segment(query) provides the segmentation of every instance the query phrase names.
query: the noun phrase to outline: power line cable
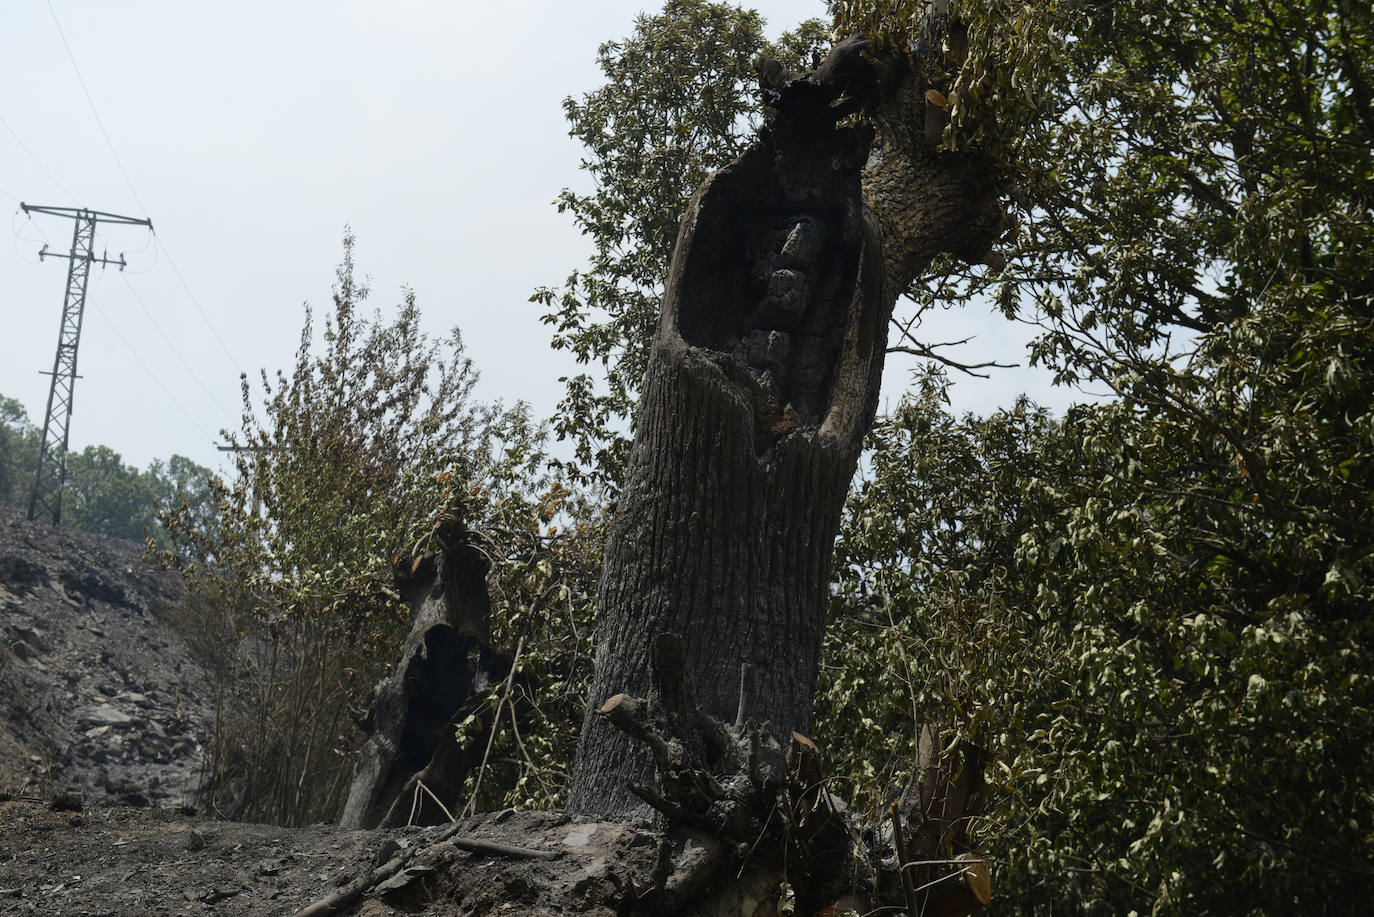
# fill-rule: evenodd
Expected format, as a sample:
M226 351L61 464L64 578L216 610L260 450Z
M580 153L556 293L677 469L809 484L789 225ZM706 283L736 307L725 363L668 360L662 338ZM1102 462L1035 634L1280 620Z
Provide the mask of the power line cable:
M236 370L240 370L241 364L230 351L207 314L202 307L191 290L170 252L162 241L161 236L154 231L154 237L157 243L158 249L167 259L188 297L230 363Z
M131 249L123 248L119 249L120 261L124 262L127 256L138 256L154 245L155 236L150 226L144 244L138 249ZM107 251L111 247L109 234L97 230L96 238L103 250ZM127 262L119 269L122 275L134 275L147 273L153 268L151 267L140 270L130 270ZM159 253L154 249L154 260L151 266L155 266L161 261Z
M211 400L232 423L234 417L217 399L212 391L202 380L174 344L143 301L122 271L120 276L133 297L173 354L176 356L188 373L197 383Z
M117 153L107 130L98 112L81 73L51 1L48 0L48 8L88 104L110 151L134 199L146 216L148 209L143 203L136 191Z
M15 233L13 240L16 254L22 263L32 265L41 263L42 258L35 258L31 260L24 255L23 251L20 247L21 242L29 244L38 244L37 240L26 239Z
M154 271L160 263L161 259L160 249L154 248L153 252L154 256L154 260L148 267L141 269L131 269L128 267L124 268L121 273L128 275L140 275L150 273ZM126 254L140 254L144 249L134 252L129 252ZM155 238L154 234L150 233L150 238Z
M177 399L122 334L116 324L99 309L92 307L93 311L106 323L129 352L150 377L167 396L170 400L208 441L214 442L216 438L206 431L196 419Z
M53 183L59 189L74 203L78 203L75 197L43 164L28 147L13 128L1 115L0 122L8 131L23 151Z
M28 260L24 255L20 247L21 242L36 244L34 240L30 240L22 238L16 233L13 240L16 253L20 261L25 264L36 264L40 263L41 259Z
M40 244L40 240L29 239L22 236L21 233L26 226L32 225L41 237L41 244L52 245L51 241L38 222L34 221L31 215L27 215L24 223L16 226L17 218L22 210L16 209L11 221L11 229L15 240L16 250L18 252L18 243L22 241L32 244ZM30 260L20 257L26 263L39 263Z

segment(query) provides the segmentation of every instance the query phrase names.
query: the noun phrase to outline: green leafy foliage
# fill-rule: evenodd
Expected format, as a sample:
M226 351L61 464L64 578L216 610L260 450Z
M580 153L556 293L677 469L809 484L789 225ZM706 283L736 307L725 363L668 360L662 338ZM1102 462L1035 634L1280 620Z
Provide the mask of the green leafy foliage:
M183 456L175 455L166 463L155 459L144 472L125 464L120 454L107 446L95 445L67 455L64 487L62 522L75 528L133 541L149 538L165 544L166 535L157 519L158 512L186 501L200 528L211 528L217 523L211 471ZM0 502L27 508L38 456L40 431L28 420L27 413L18 401L0 396Z
M553 533L542 539L537 528L558 488L544 476L543 430L531 422L523 403L510 408L478 403L471 392L478 376L456 330L436 341L424 334L413 294L407 290L391 321L362 311L369 291L355 276L352 237L346 236L332 306L318 339L308 313L293 368L261 376L261 409L247 380L243 381L243 429L232 439L237 475L231 484L218 486L219 522L206 528L187 502L165 518L175 546L164 558L181 566L191 584L193 626L205 634L204 644L226 646L220 727L211 750L210 802L224 814L294 824L336 816L351 778L351 754L361 737L347 716L392 662L409 627L409 612L392 586L392 567L398 558L430 550L432 535L446 512L455 512L484 537L501 582L511 578L516 560L547 564ZM508 628L521 625L518 612L498 599L499 618Z
M493 642L514 656L511 678L489 686L480 708L458 726L457 742L474 742L483 713L489 713L494 723L481 768L469 776L463 805L472 812L506 807L555 808L565 800L591 678L596 588L600 570L603 529L600 518L557 482L532 502L512 493L496 503L483 531L495 563L491 582ZM550 525L555 519L569 524Z
M0 396L0 502L18 506L26 502L37 458L39 433L29 420L26 411L18 400Z
M1147 1L1080 6L1054 24L1061 53L1039 72L1038 117L1019 141L1021 238L1001 276L932 279L928 297L993 295L1007 314L1043 325L1032 355L1062 380L1092 385L1110 398L1051 422L1023 405L985 419L947 417L930 382L874 430L870 477L854 497L840 547L839 611L825 669L823 728L860 774L893 755L884 738L905 719L939 724L995 754L995 806L979 841L1002 863L999 880L1008 911L1042 913L1345 913L1361 899L1374 857L1374 800L1358 762L1374 754L1370 613L1374 603L1373 409L1374 295L1374 163L1370 13L1345 2L1172 5Z
M1192 462L1160 424L1137 426L1116 405L1078 410L1059 423L1023 404L985 419L949 417L929 382L920 397L908 399L875 431L871 478L857 490L837 553L840 576L818 706L822 743L857 780L856 801L871 805L910 775L912 722L933 723L992 752L994 807L973 835L1002 865L999 896L1017 913L1055 910L1262 913L1276 900L1302 906L1345 900L1363 880L1374 816L1363 775L1349 766L1374 751L1369 615L1331 616L1320 597L1303 593L1279 568L1267 577L1232 563L1194 538L1213 506L1141 488L1132 447L1153 436L1178 471Z
M236 583L258 597L260 615L303 614L329 620L346 631L377 640L394 630L399 606L388 588L391 557L408 548L432 519L436 477L451 465L463 481L484 474L503 457L506 437L512 454L525 455L521 448L537 435L520 404L511 410L475 403L471 394L478 376L455 331L438 342L424 335L413 294L407 290L392 322L361 311L369 291L354 275L351 236L344 237L345 257L338 271L333 307L317 344L308 310L292 372L262 373L262 420L246 376L242 383L243 426L231 439L237 475L220 493L222 519L218 538L205 539L184 527L185 517L174 519L181 553L210 574Z
M215 538L219 524L218 501L222 485L217 474L183 456L173 455L169 461L154 460L144 474L150 478L160 516L175 512L183 524L207 539ZM160 520L153 529L155 544L169 546L170 542Z
M1015 599L1035 586L1015 557L1028 520L1046 511L1044 501L1024 484L1041 469L1054 420L1025 400L987 418L955 418L946 411L948 381L932 370L871 432L866 469L850 500L835 556L834 616L829 629L816 711L822 745L830 751L837 773L850 775L849 796L859 806L881 809L887 795L910 778L918 723L936 725L950 739L958 737L988 748L989 736L1004 725L1004 701L1026 690L1036 664Z
M546 470L549 465L542 430L508 440L502 454L464 489L453 471L441 472L433 497L432 527L414 544L413 554L436 548L431 535L457 513L493 566L488 577L493 645L513 657L510 677L489 685L472 713L458 724L454 740L465 745L481 740L483 721L492 723L479 768L468 777L460 810L483 811L504 807L555 808L565 800L591 676L596 590L600 571L604 521L597 507Z
M143 475L134 467L125 465L119 453L105 446L89 446L78 453L70 453L66 460L66 480L63 497L63 522L83 530L103 533L130 540L141 540L154 528L157 498L152 475Z
M828 0L836 34L862 35L872 41L875 52L909 55L922 89L934 90L935 95L922 95L946 115L941 149L964 151L977 150L1005 171L1017 171L1024 161L1023 151L1025 139L1042 121L1052 74L1059 72L1066 49L1066 35L1084 7L1055 0L1033 4L1004 0L944 0L935 4L916 0Z

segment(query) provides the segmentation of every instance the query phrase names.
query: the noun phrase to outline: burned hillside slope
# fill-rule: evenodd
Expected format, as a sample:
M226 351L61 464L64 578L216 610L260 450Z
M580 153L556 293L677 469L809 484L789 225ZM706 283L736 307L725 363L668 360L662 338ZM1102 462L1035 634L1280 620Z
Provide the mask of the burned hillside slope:
M87 804L114 803L137 806L179 806L192 804L212 708L210 681L167 620L167 612L184 595L179 576L141 562L142 545L28 520L12 507L0 507L0 791L14 795L80 794Z

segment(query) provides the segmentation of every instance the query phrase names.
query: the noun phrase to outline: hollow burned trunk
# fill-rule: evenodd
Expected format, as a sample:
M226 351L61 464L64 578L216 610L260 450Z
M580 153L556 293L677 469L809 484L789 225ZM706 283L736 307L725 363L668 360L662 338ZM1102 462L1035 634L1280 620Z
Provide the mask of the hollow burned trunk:
M759 677L759 715L781 736L807 731L827 607L832 546L863 438L874 418L892 303L937 252L987 249L986 219L971 203L980 190L968 157L939 157L918 130L886 132L879 153L871 156L872 129L836 125L840 116L858 104L856 85L865 85L870 97L902 91L895 108L911 107L912 89L882 85L863 41L850 40L837 47L823 68L806 76L784 75L765 93L774 110L754 146L707 182L689 204L676 245L656 339L636 419L636 438L607 547L599 598L596 671L575 768L570 807L612 817L638 807L625 784L648 780L649 758L592 712L615 693L646 691L651 644L664 631L683 634L687 664L704 711L725 718L734 712L742 663L752 664ZM871 208L864 189L884 197L883 207Z
M475 694L490 681L506 676L511 660L490 648L490 605L486 580L489 562L454 518L437 531L441 551L418 558L399 558L395 570L396 584L412 610L412 627L394 672L375 686L368 711L358 722L369 735L355 763L355 775L340 823L345 827L364 828L445 823L456 806L467 773L481 762L481 741L460 745L455 740L456 725L472 710Z
M877 232L862 205L859 176L867 150L860 135L831 127L823 142L793 150L769 136L707 183L690 204L677 244L659 329L636 420L637 434L608 546L599 598L598 656L591 707L620 691L643 692L647 686L648 647L657 634L671 630L685 635L688 663L707 711L726 717L738 696L740 663L755 665L769 718L779 731L806 731L823 628L832 544L863 434L873 414L884 345L883 282ZM625 779L644 780L648 762L624 737L590 715L583 729L572 806L608 815L631 806Z

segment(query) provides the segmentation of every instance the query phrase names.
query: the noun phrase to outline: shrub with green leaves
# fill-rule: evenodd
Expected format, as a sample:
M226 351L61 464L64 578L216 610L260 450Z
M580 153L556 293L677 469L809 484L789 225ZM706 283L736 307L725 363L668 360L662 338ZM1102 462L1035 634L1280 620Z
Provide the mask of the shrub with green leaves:
M1348 913L1362 899L1374 859L1374 796L1360 763L1374 755L1370 608L1374 608L1374 363L1374 119L1370 13L1345 1L1182 5L1141 1L1046 8L1044 24L1063 53L1045 58L1028 90L1038 115L1014 148L1020 179L1014 194L1022 228L1002 273L934 278L921 295L971 300L991 293L1008 315L1042 325L1033 359L1106 399L1033 423L1024 406L983 419L947 417L928 388L875 429L871 476L855 496L838 557L843 562L825 691L826 729L867 738L851 757L855 771L887 754L880 737L904 718L944 725L993 752L995 807L976 834L998 860L1004 907L1018 913Z
M186 503L188 516L199 529L208 531L217 524L212 471L183 456L173 455L169 461L153 460L145 471L126 464L119 453L107 445L92 445L66 455L61 523L81 530L139 542L149 538L165 547L166 535L158 519L158 513ZM0 396L0 502L27 508L31 494L40 444L40 432L17 400Z
M207 531L187 505L165 518L175 549L164 556L180 565L191 582L197 627L239 648L223 687L221 723L212 755L211 801L223 814L292 824L335 817L351 777L351 754L361 737L348 716L395 659L409 625L409 612L392 586L392 566L398 556L422 553L443 511L457 506L493 559L498 639L518 638L529 620L552 614L548 590L564 598L557 610L578 609L552 572L550 555L578 550L542 527L558 513L561 489L545 472L544 430L530 420L526 406L483 405L472 396L477 373L456 331L436 341L421 331L419 310L409 290L391 321L362 312L369 290L355 277L352 236L346 236L332 306L318 342L308 313L293 369L262 376L261 409L246 378L242 431L233 437L236 477L219 488L219 523ZM527 667L578 668L551 638L541 656L524 660ZM531 564L544 578L521 576L520 566Z

